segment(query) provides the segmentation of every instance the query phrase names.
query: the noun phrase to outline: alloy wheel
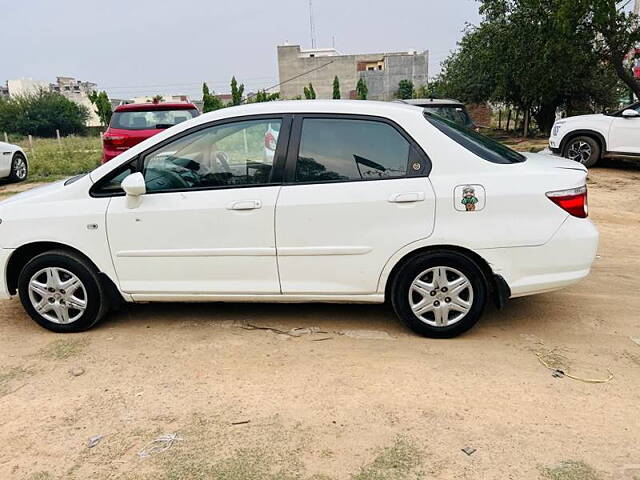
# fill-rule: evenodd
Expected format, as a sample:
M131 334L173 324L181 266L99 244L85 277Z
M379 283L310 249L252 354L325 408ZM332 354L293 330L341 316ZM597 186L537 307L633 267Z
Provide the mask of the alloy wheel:
M421 321L432 327L446 327L459 322L467 315L473 304L474 294L471 282L463 273L456 269L449 267L439 266L427 269L418 275L413 281L409 290L409 304L415 316Z
M569 159L582 163L587 162L590 158L593 152L591 146L587 143L583 141L578 141L571 144L568 150L567 155Z
M28 286L29 298L34 309L45 319L56 324L67 324L75 322L83 315L87 307L88 296L85 287L80 279L71 272L65 269L56 267L49 267L40 270L31 277Z

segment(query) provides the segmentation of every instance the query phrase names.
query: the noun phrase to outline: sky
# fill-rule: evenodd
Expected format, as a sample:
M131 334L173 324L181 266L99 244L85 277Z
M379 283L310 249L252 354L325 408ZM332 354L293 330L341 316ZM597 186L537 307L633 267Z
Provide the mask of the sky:
M158 0L0 0L0 81L24 77L53 82L56 76L70 76L96 83L113 98L160 94L185 94L198 98L203 80L218 93L227 93L232 74L250 91L278 84L276 45L287 43L310 49L309 0L249 0L239 1L193 0L172 1ZM411 50L430 50L430 76L438 73L440 63L456 45L467 23L479 23L478 4L475 0L405 0L401 2L354 0L313 0L317 47L335 47L343 54Z

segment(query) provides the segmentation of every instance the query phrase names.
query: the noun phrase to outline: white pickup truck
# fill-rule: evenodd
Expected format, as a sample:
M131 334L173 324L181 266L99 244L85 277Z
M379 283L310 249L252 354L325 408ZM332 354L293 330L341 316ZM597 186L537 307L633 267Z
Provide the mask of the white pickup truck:
M592 167L602 158L609 158L620 157L640 159L640 102L612 114L602 114L575 116L559 120L554 124L549 142L549 147L553 153L579 162L588 167Z

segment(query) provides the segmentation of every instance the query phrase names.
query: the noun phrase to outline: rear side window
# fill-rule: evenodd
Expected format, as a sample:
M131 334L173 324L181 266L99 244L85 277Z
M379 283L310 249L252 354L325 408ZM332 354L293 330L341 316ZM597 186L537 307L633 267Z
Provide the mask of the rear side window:
M473 127L473 123L466 110L462 107L450 106L429 106L425 107L425 111L439 116L457 124L467 127Z
M409 160L413 150L409 142L392 126L386 123L376 121L349 119L308 118L303 120L298 158L297 157L295 181L300 183L311 182L368 180L403 177L407 174Z
M521 163L527 160L525 156L486 136L482 135L441 117L425 112L425 118L440 131L465 148L483 159L490 162L500 164L506 164Z
M197 116L199 112L195 109L189 110L160 110L138 111L128 111L114 112L110 124L111 128L130 130L140 130L161 129L168 128Z

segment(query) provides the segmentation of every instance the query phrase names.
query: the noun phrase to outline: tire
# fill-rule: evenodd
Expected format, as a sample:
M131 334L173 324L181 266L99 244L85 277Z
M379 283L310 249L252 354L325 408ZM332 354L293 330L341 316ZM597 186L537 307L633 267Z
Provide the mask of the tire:
M578 162L588 168L595 166L600 159L601 153L601 148L598 142L591 137L583 136L579 136L569 140L566 145L563 154L564 157Z
M400 319L413 331L426 337L435 338L450 338L460 335L473 327L478 322L486 306L488 287L486 277L476 263L464 255L443 250L418 255L403 265L393 281L391 295L393 308ZM442 279L443 271L446 279L446 285L444 280L438 280L436 276ZM424 313L419 311L426 308Z
M22 153L18 152L14 154L12 161L10 174L8 178L10 182L21 182L27 179L28 175L28 163L25 157Z
M40 326L57 333L71 333L85 331L97 323L107 312L109 308L107 295L98 277L96 270L88 261L76 254L62 250L55 250L38 255L28 262L21 271L18 281L18 290L21 302L27 312Z

